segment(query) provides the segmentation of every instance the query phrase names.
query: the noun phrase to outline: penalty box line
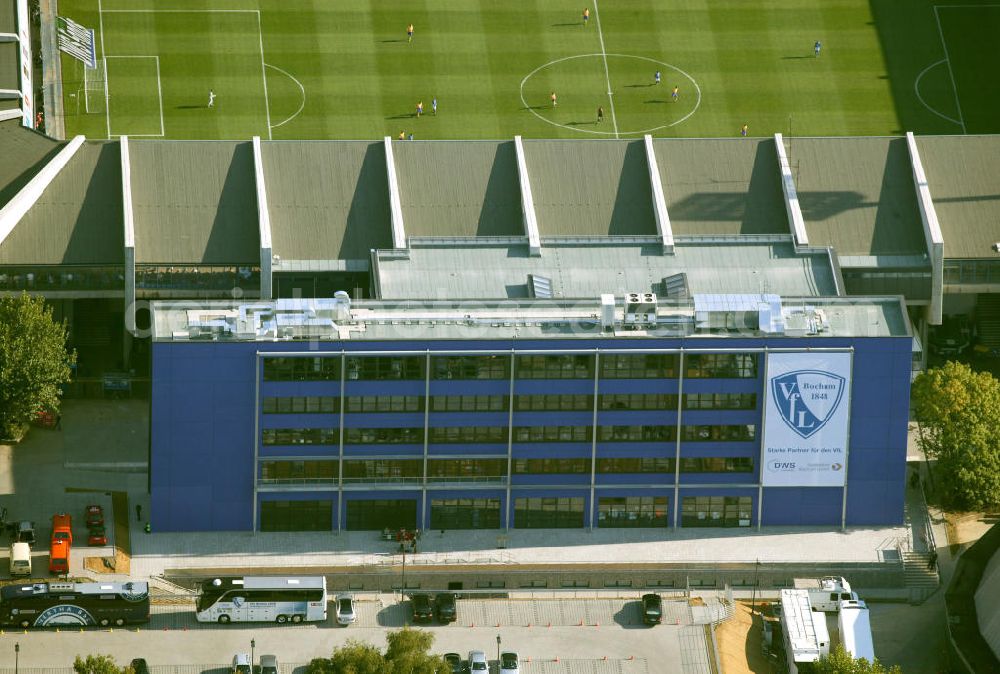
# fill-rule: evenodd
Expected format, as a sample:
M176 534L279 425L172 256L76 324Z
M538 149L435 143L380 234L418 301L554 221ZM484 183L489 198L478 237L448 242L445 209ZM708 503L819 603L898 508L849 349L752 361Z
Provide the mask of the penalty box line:
M262 81L264 96L268 139L272 139L272 129L267 86L266 69L263 47L262 26L260 10L252 9L102 9L99 4L99 16L102 23L102 45L103 43L103 14L110 14L172 13L176 14L191 13L229 13L233 14L244 13L250 13L256 15L258 27L258 40L260 55ZM109 122L109 138L110 136L110 120ZM107 87L107 76L105 76L106 83Z
M154 59L156 71L159 108L160 130L160 134L140 134L136 133L116 134L111 132L110 119L110 96L106 102L106 106L108 117L108 134L109 138L125 136L136 137L163 137L165 134L163 107L162 84L160 73L159 55L108 55L104 59ZM107 85L109 81L107 67L105 64L105 81Z

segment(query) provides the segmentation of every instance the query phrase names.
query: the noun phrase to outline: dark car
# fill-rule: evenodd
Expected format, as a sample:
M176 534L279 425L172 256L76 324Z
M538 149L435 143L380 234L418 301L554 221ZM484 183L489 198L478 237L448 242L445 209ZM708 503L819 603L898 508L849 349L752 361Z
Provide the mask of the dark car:
M33 546L36 540L34 522L28 521L20 521L8 525L11 533L11 542L21 542L28 543L29 546Z
M464 670L464 664L460 654L458 653L450 652L444 654L443 659L451 668L452 674L461 674Z
M456 596L452 593L442 593L436 595L435 602L435 610L438 621L444 623L455 622L457 618Z
M646 594L642 596L643 618L644 623L648 625L660 624L662 620L662 600L659 594Z
M104 526L104 519L103 508L99 505L93 504L87 506L85 510L85 517L87 527Z
M136 658L131 661L130 666L133 674L149 674L148 666L145 659L141 658Z
M89 528L88 539L88 546L103 546L107 545L107 536L105 526L94 526Z
M411 597L411 602L413 613L413 618L414 622L431 622L434 617L434 612L430 596L426 594L416 594Z

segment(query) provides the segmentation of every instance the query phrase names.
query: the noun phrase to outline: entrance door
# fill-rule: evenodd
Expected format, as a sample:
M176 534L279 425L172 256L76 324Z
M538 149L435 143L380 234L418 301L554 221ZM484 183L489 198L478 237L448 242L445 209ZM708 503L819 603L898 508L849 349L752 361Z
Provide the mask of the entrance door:
M348 501L346 505L346 530L383 530L387 528L391 531L397 531L402 528L414 530L417 526L417 499L385 499L383 500L356 500Z

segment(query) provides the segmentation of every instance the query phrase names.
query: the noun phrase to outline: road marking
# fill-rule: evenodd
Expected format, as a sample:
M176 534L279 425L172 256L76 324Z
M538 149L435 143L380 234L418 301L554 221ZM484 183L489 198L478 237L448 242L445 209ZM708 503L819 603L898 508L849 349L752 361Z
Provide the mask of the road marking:
M953 87L954 96L960 124L964 133L968 133L966 127L958 96L956 83L950 62L950 57L948 51L939 17L938 6L934 6L934 12L939 35L944 52L949 74Z
M295 118L303 111L306 101L306 95L304 87L300 81L288 72L276 66L269 64L265 64L267 68L271 68L283 74L291 79L299 88L301 92L301 102L296 112L284 120L272 126L271 128L277 128L287 123Z
M607 57L599 15L598 1L594 0L595 20L597 26L607 86L607 93L609 100L612 121L614 128L614 134L617 139L619 136L612 90L607 61Z

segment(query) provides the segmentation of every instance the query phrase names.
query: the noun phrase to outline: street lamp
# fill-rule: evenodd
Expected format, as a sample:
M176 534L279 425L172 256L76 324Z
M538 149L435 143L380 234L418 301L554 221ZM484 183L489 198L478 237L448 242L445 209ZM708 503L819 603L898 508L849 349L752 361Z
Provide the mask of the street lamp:
M250 646L251 644L251 663L250 661L251 669L251 674L253 673L255 668L254 663L254 655L255 643L255 639L251 639Z
M500 661L501 641L501 635L498 633L496 637L497 647L497 659L498 663Z
M17 674L18 670L19 650L20 650L19 643L15 643L14 649L15 651L15 674Z

